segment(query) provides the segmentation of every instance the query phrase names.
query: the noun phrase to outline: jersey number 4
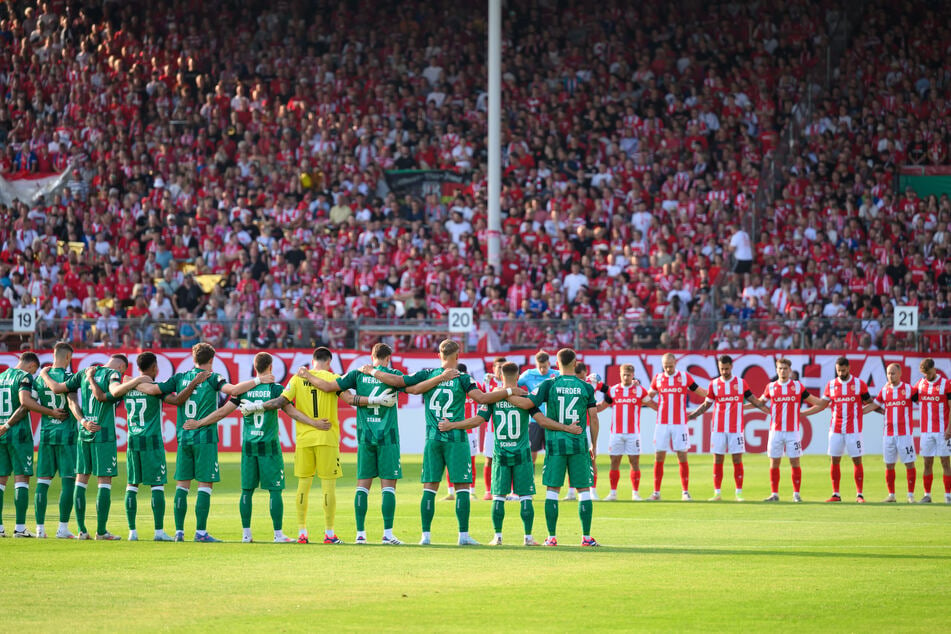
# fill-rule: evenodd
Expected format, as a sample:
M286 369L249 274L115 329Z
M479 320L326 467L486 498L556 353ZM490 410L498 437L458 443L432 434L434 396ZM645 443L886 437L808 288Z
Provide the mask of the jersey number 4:
M570 400L563 396L559 396L558 399L559 410L562 418L559 422L567 424L575 424L579 422L580 417L577 411L577 406L579 398L576 396L570 398Z

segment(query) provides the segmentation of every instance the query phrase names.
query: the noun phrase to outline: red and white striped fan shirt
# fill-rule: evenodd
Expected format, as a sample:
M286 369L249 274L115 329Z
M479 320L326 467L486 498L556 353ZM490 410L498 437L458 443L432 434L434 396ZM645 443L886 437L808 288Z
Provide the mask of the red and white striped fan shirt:
M899 385L895 386L888 383L882 388L876 400L879 405L884 408L884 435L889 437L911 435L913 427L913 403L917 398L917 389L902 381Z
M823 397L830 402L832 410L832 433L861 433L863 421L863 401L868 400L868 388L864 381L853 376L843 382L837 377L829 382L825 389Z
M920 407L920 424L922 433L944 433L948 423L948 399L951 392L951 383L948 379L938 376L934 382L929 381L924 377L920 379L916 386Z
M621 383L611 387L609 392L613 400L613 413L611 433L616 434L636 434L641 432L641 408L643 403L647 398L647 391L639 383L635 383L625 388Z
M761 398L770 403L771 413L771 430L779 432L798 432L800 428L800 416L801 404L809 394L803 384L798 381L789 380L785 383L774 381L768 384Z
M713 426L711 431L715 433L743 433L743 406L746 394L750 391L745 381L734 375L728 381L719 376L711 382L708 390L707 401L713 402Z
M651 384L651 390L657 393L658 411L657 424L687 424L686 411L687 391L696 389L697 385L693 377L688 373L678 370L672 377L662 372L655 376Z

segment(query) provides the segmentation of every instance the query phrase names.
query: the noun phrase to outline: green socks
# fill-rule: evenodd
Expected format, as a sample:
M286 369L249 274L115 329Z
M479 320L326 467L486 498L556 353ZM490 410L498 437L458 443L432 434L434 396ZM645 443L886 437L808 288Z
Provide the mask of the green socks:
M188 489L177 486L173 501L173 507L175 530L179 532L184 532L184 523L187 510L187 505Z
M29 500L29 492L28 483L16 483L15 488L15 495L14 499L15 509L15 521L17 525L25 525Z
M132 485L127 486L125 502L128 525L130 530L136 530L137 500L137 496L138 488Z
M252 502L253 490L243 489L239 501L239 512L242 524L242 528L250 528L251 524L252 510Z
M273 528L276 532L282 530L284 509L282 493L280 490L270 490L269 495L270 493L269 507Z
M589 499L585 500L579 501L579 515L582 526L582 534L586 536L590 536L590 530L592 521L593 509L593 502Z
M365 531L365 522L367 513L368 499L368 490L363 487L357 487L354 499L354 505L356 529L359 533Z
M470 505L470 490L457 491L456 500L456 513L458 524L458 530L462 533L467 533L469 529Z
M382 489L382 513L384 530L391 530L393 526L394 522L396 507L396 498L395 489L391 487L386 487Z
M558 500L556 491L555 495L555 499L546 498L545 505L545 511L546 523L549 535L550 536L555 536L559 512Z
M501 533L505 514L504 505L504 499L496 499L493 501L492 512L492 518L494 529L496 533Z
M111 507L111 485L99 484L96 504L97 516L97 535L103 535L107 533L106 525Z
M72 513L76 479L74 478L63 478L61 481L61 492L59 502L59 521L62 523L67 523Z
M77 483L75 490L75 495L74 499L75 503L75 511L78 528L81 533L88 533L88 531L85 523L86 507L86 497L87 483Z
M531 535L534 521L534 509L532 499L530 498L523 498L520 503L520 515L523 522L525 535Z
M37 525L44 525L48 502L48 492L50 484L48 481L38 480L35 495L35 501L34 505L36 522Z
M207 521L210 509L211 487L199 487L198 490L195 509L196 519L196 532L201 533L206 532L207 528Z
M157 532L164 529L164 519L166 507L165 492L162 486L152 487L151 502L151 506L153 514L154 528Z
M420 506L422 529L423 532L431 532L431 526L435 511L435 503L436 491L424 488Z

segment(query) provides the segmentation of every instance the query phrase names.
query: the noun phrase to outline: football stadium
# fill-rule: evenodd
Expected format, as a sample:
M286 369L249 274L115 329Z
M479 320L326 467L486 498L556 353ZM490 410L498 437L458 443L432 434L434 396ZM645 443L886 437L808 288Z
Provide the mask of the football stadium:
M311 631L319 627L384 631L933 631L946 626L944 588L951 584L951 58L951 4L935 1L445 0L7 0L0 8L0 562L7 577L1 631Z

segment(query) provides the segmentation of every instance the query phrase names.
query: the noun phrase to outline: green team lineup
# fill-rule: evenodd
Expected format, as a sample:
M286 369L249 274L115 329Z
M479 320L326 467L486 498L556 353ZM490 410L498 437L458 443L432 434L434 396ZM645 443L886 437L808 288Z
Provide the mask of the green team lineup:
M758 399L733 372L729 355L718 357L719 375L706 390L677 368L674 355L663 355L663 368L647 390L635 382L632 365L621 365L621 383L609 388L566 347L556 352L556 371L544 351L535 356L536 367L520 374L518 365L499 357L483 388L459 367L460 344L450 339L440 342L435 367L407 374L391 367L392 349L381 342L370 351L371 363L337 376L331 369L333 352L323 347L314 350L311 366L298 368L285 387L275 382L272 356L264 351L254 356L254 378L233 384L211 370L216 350L205 342L192 347L193 368L161 380L155 353L138 353L134 378L126 356L114 353L105 364L71 372L73 348L63 341L54 345L51 365L43 368L35 352L21 353L17 364L0 375L0 537L118 541L122 538L110 531L113 479L119 475L115 409L124 406L128 430L124 505L129 541L139 541L139 488L148 487L154 541L185 541L188 513L194 511L194 542L220 542L207 529L214 484L220 481L217 422L237 411L242 416L239 515L242 542L255 542L251 529L253 494L266 489L274 543L311 543L307 525L309 492L315 476L321 481L325 544L345 543L336 533L336 481L341 477L339 399L356 409L355 544L367 544L368 497L374 480L380 480L383 545L403 545L395 532L396 486L402 475L397 392L421 395L425 418L419 545L435 544L432 533L439 484L446 475L453 487L459 546L478 546L469 521L474 492L474 452L466 432L487 425L486 499L491 500L492 546L502 545L506 501L517 502L524 546L539 546L534 536L535 455L543 450L545 546L557 546L561 488L570 487L564 500L577 499L583 548L600 546L593 533L599 410L615 407L610 445L611 500L617 500L620 463L625 454L631 463L632 500L639 501L640 407L658 409L653 500L659 499L664 453L672 449L678 456L684 501L690 501L685 422L714 409L714 501L720 501L724 454L732 454L737 501L742 501L743 403L770 415L770 503L779 500L780 460L785 454L792 470L793 502L802 502L799 418L833 407L829 441L833 494L826 502L842 502L840 459L847 453L853 463L857 503L865 502L860 417L874 412L885 415L886 502L895 502L895 462L905 464L908 502L915 502L916 452L911 437L912 408L919 403L928 427L922 438L924 503L931 503L934 457L938 457L944 474L945 502L951 504L951 430L946 423L951 384L937 376L933 360L921 361L922 378L914 387L902 381L898 364L888 366L888 381L877 395L850 373L848 358L836 361L836 375L822 394L812 395L791 375L789 359L776 359L776 378ZM296 536L284 534L285 463L281 448L278 409L295 421ZM163 403L177 407L172 531L165 528L168 471L161 427ZM57 529L47 532L48 491L54 477L61 479ZM13 475L14 530L4 525L4 497ZM35 476L33 532L27 526L30 480ZM704 404L687 412L686 391L700 392ZM39 413L37 460L29 414ZM95 477L95 507L87 506L87 490ZM188 503L193 480L197 484L193 510ZM478 406L467 418L467 400Z

